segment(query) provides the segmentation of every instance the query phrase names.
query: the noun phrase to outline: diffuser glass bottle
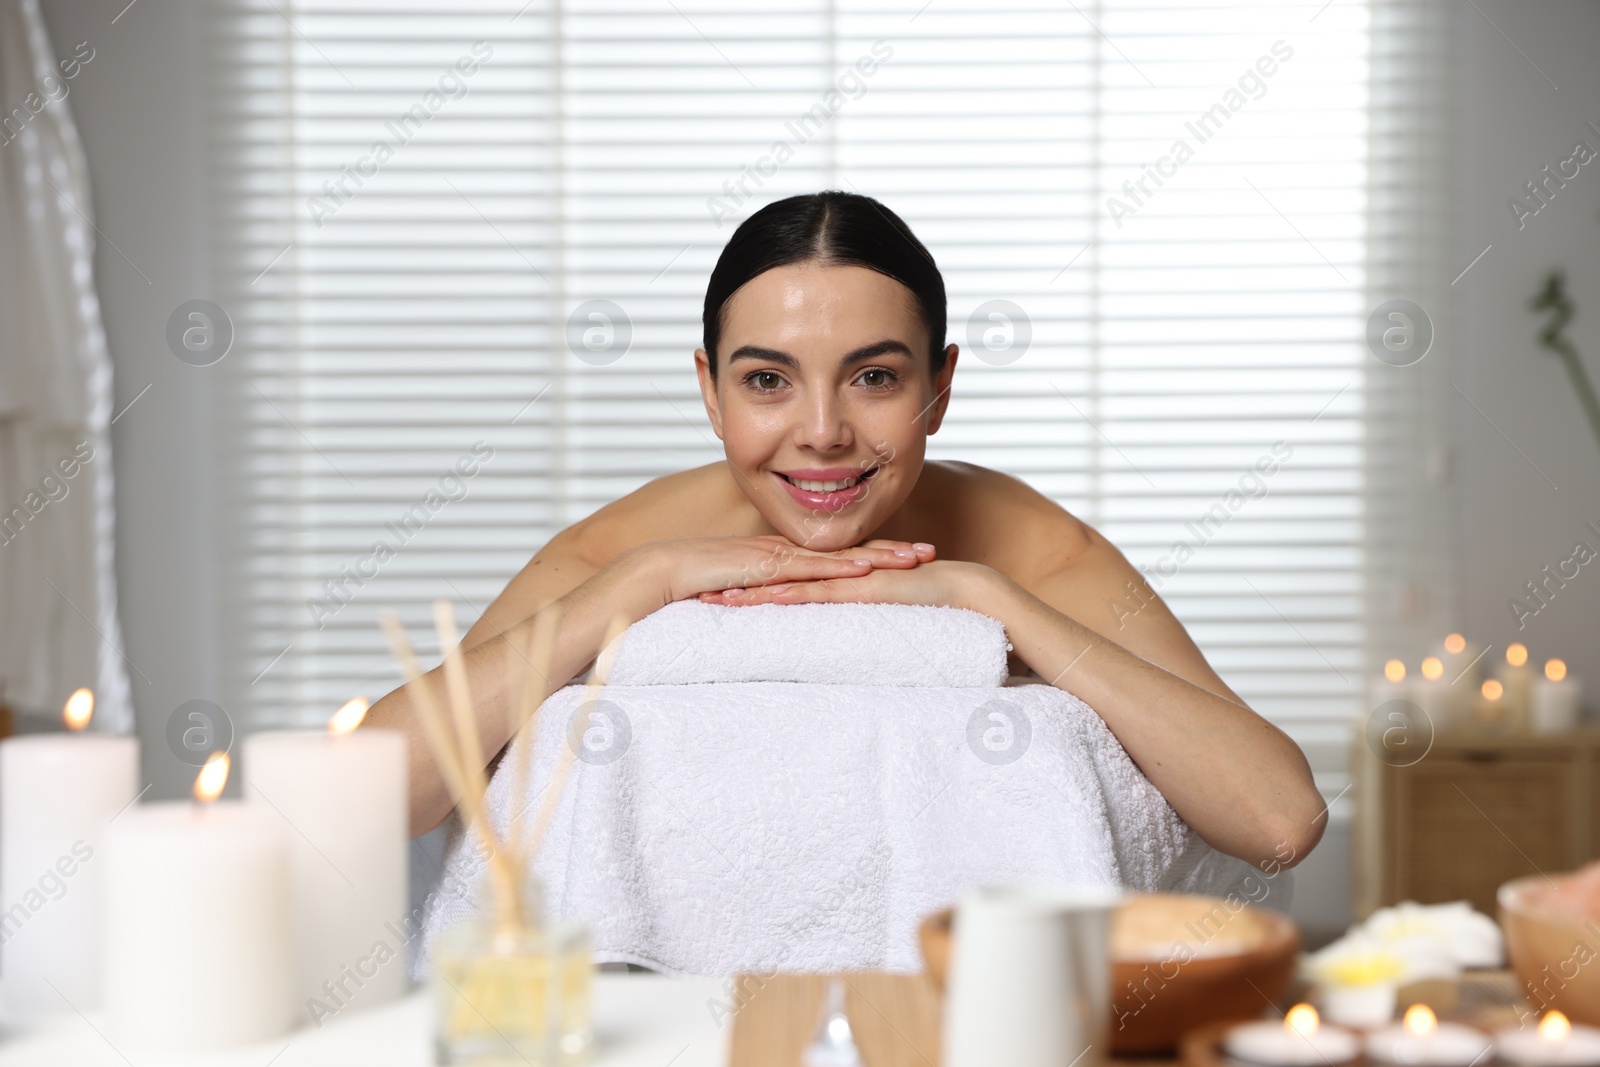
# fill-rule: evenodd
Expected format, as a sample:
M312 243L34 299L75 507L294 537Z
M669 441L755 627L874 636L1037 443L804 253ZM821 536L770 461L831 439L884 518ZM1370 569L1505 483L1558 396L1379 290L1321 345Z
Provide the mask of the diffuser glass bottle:
M519 908L513 909L486 882L475 914L439 935L433 953L433 981L437 1015L438 1063L464 1067L570 1067L587 1061L592 1045L590 1014L590 960L588 930L580 924L546 922L541 882L524 875Z

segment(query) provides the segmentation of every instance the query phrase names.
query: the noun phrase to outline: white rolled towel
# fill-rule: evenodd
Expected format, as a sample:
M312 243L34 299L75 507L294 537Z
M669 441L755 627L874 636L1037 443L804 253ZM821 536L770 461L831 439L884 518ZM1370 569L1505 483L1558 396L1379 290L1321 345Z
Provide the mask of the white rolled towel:
M917 970L919 920L977 885L1072 881L1140 889L1226 892L1252 869L1213 851L1176 815L1094 711L1067 692L1040 683L1003 687L1004 634L982 615L945 608L822 604L735 608L698 604L661 610L612 646L612 678L677 678L676 684L610 684L598 700L585 687L569 686L549 698L538 713L530 790L518 796L512 759L505 760L489 786L489 814L498 827L530 825L564 751L578 754L535 866L553 915L589 924L596 960L636 963L670 973L720 975L753 971ZM485 868L482 850L457 828L425 920L424 948L444 927L470 913ZM828 664L826 654L862 675L848 681L687 681L710 672L800 675ZM982 675L990 685L929 684L924 657L969 682ZM677 618L696 636L687 646L668 624ZM724 626L704 628L719 613Z
M992 688L1006 684L1008 643L1000 621L972 610L892 604L769 604L735 607L685 600L670 604L630 627L613 648L608 683L623 686L758 682L879 685L918 688Z

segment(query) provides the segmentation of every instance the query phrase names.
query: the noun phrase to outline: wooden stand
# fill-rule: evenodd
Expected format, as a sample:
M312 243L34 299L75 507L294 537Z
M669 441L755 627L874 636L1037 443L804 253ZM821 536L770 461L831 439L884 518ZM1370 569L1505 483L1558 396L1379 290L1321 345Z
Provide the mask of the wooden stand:
M1426 756L1408 768L1384 764L1358 734L1352 764L1355 777L1356 816L1353 828L1353 909L1359 917L1406 899L1428 904L1465 899L1484 914L1496 915L1495 892L1504 881L1541 871L1552 874L1573 869L1600 856L1600 729L1589 728L1559 735L1504 735L1438 734Z

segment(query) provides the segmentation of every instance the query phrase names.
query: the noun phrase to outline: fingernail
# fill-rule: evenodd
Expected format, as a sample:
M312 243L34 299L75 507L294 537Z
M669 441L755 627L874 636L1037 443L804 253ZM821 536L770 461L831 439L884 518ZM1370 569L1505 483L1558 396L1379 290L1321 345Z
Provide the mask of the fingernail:
M895 549L894 554L897 558L904 559L917 559L917 552L911 549Z
M924 543L914 543L913 548L919 552L929 552L934 551L934 547L932 544Z
M872 561L868 559L856 559L852 561L853 565L871 567L872 565Z

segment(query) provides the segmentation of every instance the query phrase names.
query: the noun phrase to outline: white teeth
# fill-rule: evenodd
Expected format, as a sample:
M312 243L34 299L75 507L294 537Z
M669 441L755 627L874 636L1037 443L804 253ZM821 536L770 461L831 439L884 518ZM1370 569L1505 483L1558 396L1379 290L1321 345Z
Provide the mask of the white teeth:
M798 479L790 479L797 487L809 492L817 492L821 493L838 491L851 486L860 481L860 476L845 480L837 481L810 481Z

